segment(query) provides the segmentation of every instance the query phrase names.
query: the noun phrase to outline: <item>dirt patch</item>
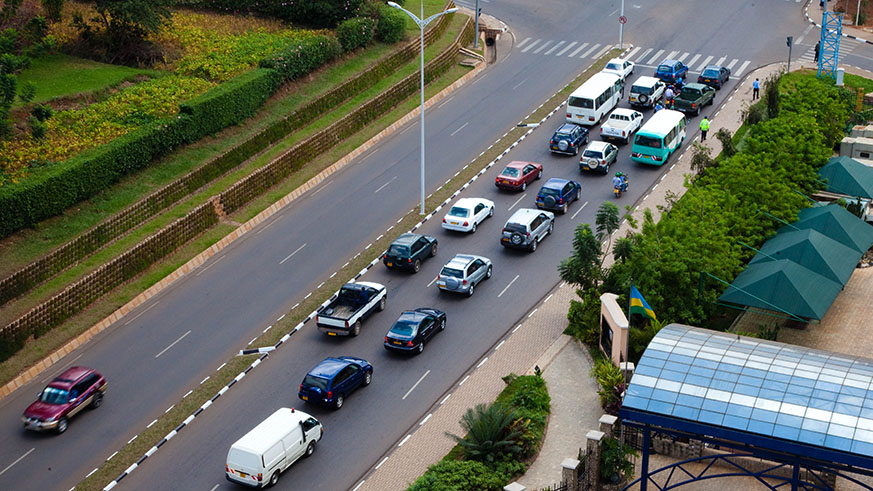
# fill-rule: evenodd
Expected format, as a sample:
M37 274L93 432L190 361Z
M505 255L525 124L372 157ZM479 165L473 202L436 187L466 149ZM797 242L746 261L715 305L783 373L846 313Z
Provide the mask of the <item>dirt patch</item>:
M859 5L857 0L837 0L830 5L833 11L845 13L844 23L848 25L855 25L855 21L857 14ZM859 26L873 26L873 1L867 0L861 0L860 7Z

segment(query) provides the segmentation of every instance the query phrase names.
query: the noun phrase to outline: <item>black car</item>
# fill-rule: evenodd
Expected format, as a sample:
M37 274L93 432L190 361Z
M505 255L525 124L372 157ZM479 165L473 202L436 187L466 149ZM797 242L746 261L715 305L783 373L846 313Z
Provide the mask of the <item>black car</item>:
M581 147L588 142L589 136L589 131L581 126L570 123L565 123L555 131L550 141L550 151L554 153L561 153L577 155Z
M368 385L372 382L373 368L371 364L360 358L348 356L330 357L325 359L308 372L299 388L298 397L306 402L328 406L338 409L342 408L346 396L359 387Z
M537 209L560 210L562 214L566 214L570 203L579 199L581 191L581 184L575 181L559 178L551 178L543 185L538 194L536 200Z
M384 345L385 349L419 353L423 352L425 342L432 338L436 333L444 330L446 325L446 313L433 308L418 308L412 311L404 311L385 336Z
M394 268L410 270L416 273L420 270L421 264L424 259L428 257L432 257L436 255L438 246L437 239L431 236L411 233L407 233L398 237L389 247L382 257L384 265L389 268Z
M698 77L697 82L711 86L718 90L729 80L731 72L729 68L716 65L707 65Z

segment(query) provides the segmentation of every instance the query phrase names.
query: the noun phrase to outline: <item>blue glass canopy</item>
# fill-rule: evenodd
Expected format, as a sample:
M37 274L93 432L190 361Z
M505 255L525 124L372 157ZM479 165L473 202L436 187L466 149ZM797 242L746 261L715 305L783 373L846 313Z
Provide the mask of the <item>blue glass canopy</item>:
M646 349L629 384L622 406L622 418L656 424L686 421L688 425L716 434L713 429L729 429L733 438L749 436L748 441L770 447L766 439L776 439L771 448L782 448L786 446L813 447L860 456L866 465L873 452L873 360L676 324L662 328Z

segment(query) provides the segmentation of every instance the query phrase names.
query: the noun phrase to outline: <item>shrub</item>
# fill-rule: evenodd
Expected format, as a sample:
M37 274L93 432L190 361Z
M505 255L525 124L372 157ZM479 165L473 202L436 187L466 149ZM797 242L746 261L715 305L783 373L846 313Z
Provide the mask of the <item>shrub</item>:
M41 0L41 4L46 12L47 17L51 20L56 22L61 20L61 16L64 4L64 0Z
M339 24L336 30L337 37L344 51L350 52L360 47L364 47L372 41L374 34L375 23L372 19L360 17L346 20Z
M442 461L429 467L427 472L416 480L406 491L467 491L471 490L492 491L497 491L502 489L504 482L501 476L484 464L476 461Z
M406 19L406 15L398 9L392 8L386 5L381 5L378 11L378 17L376 29L376 38L387 43L395 43L403 39L405 33Z
M286 81L295 79L310 72L337 57L341 51L340 43L334 38L323 35L302 40L292 47L274 54L261 61L261 67L274 69L279 72Z
M462 437L452 434L446 433L464 448L464 453L467 458L486 462L496 462L520 453L521 448L517 441L523 430L514 424L517 418L517 414L513 408L496 402L490 405L480 404L472 409L468 409L461 419L461 427L466 431L466 436Z
M606 438L601 441L601 455L600 478L602 482L614 482L632 478L634 471L634 464L628 457L637 455L636 451L628 445L623 445L618 439L612 438Z
M621 395L625 388L625 380L621 370L617 367L607 358L603 357L598 359L592 369L592 374L595 378L600 386L598 393L601 405L608 414L617 415L621 404Z

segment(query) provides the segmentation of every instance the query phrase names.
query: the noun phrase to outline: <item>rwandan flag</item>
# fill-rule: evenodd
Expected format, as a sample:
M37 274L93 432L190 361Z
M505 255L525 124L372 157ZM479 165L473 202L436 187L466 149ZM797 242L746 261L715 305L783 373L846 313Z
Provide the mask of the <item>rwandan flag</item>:
M657 320L655 314L643 297L641 293L637 290L635 286L631 285L630 302L630 314L639 314L654 320Z

